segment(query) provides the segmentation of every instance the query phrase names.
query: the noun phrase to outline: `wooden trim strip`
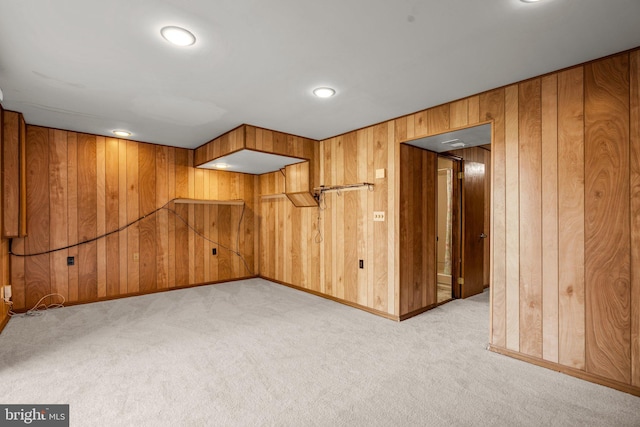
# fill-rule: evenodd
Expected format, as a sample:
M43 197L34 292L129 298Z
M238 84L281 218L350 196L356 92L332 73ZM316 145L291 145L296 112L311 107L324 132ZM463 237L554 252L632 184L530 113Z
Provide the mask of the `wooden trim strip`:
M260 275L258 277L296 290L301 291L320 297L349 306L349 307L356 308L369 313L395 321L400 321L399 315L397 316L351 302L313 290L304 288L291 284L267 277Z
M611 388L636 396L640 397L640 387L631 386L621 382L609 379L577 369L568 367L557 363L548 361L492 345L488 349L493 352L529 363L558 372L597 384Z
M242 200L217 200L201 199L183 198L175 199L173 202L177 204L196 204L217 205L244 205L245 202Z
M161 288L132 292L129 293L102 297L90 300L66 301L64 307L108 301L131 297L141 296L158 293L190 288L226 283L257 278L259 276L242 276L244 277L226 279L222 280L191 284L179 285L169 288ZM14 309L13 311L18 314L26 313L30 308ZM0 322L0 333L4 325ZM8 319L4 324L8 323Z
M0 333L2 332L8 323L11 317L7 314L0 322Z
M279 194L271 194L261 195L260 198L261 200L278 199L285 198L287 197L286 194L282 193L277 193Z
M399 321L403 321L410 318L421 314L438 306L451 301L452 300L448 300L441 303L431 304L429 305L413 311L399 316Z

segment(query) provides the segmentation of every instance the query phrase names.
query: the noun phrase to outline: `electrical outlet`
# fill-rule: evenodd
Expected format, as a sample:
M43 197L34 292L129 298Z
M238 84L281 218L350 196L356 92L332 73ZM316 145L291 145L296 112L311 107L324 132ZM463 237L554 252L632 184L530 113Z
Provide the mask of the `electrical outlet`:
M385 220L385 212L383 211L375 211L373 220L377 222L384 222Z
M138 262L139 260L139 253L134 253L133 256L133 260L134 262Z
M212 248L212 255L215 256L217 255L217 248Z
M71 256L69 257L67 257L67 266L74 266L75 264L75 257Z
M382 169L376 169L375 172L375 178L377 179L381 179L385 178L385 170L384 168Z

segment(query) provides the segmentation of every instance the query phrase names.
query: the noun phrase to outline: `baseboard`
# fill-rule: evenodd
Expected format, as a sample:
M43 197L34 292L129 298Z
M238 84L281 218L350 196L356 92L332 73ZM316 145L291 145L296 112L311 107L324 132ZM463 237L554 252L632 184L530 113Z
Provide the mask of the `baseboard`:
M10 316L7 314L1 322L0 320L0 333L2 332L8 323L10 319Z
M640 388L614 380L609 379L580 370L559 364L523 354L518 352L491 345L490 344L489 349L494 352L520 360L558 372L562 373L584 380L621 391L636 396L640 397Z
M152 294L196 287L225 283L250 279L259 277L254 275L255 276L248 276L236 278L232 278L223 280L193 284L181 285L168 288L156 289L148 291L132 292L133 293L121 294L112 296L100 297L96 299L73 301L75 302L65 302L65 307L114 300L124 298L133 297ZM24 308L12 310L16 313L25 313L30 309Z
M443 273L437 273L437 283L445 284L451 286L452 283L452 279L451 275L441 274Z
M349 307L356 308L369 313L392 320L397 321L401 320L399 316L394 315L354 303L316 291L308 289L288 283L280 281L279 280L260 275L259 277L263 279L294 289L301 291L320 297L349 306Z
M437 304L432 304L427 306L410 312L399 316L399 320L402 321L418 315L423 313L436 307L442 304L443 303L435 303ZM448 302L451 300L448 300L444 302Z

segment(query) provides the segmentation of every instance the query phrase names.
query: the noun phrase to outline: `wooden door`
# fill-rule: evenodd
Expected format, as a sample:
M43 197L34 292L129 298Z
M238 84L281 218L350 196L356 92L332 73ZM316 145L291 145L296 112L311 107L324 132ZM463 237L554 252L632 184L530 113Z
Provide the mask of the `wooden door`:
M477 162L463 161L464 175L461 183L463 202L463 213L462 217L463 225L462 260L462 276L464 280L460 287L462 299L483 292L484 286L484 240L487 236L489 230L484 230L485 202L485 165Z

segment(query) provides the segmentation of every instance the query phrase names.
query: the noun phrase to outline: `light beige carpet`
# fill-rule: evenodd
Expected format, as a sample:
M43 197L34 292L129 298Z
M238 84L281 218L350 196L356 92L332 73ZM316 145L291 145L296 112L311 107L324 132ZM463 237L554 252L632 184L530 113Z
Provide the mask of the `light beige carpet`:
M256 279L60 309L37 318L13 318L0 337L0 403L70 403L71 426L243 426L266 425L289 426L354 426L483 425L640 426L640 398L485 351L488 339L488 294L452 302L399 324L370 314L265 281Z

